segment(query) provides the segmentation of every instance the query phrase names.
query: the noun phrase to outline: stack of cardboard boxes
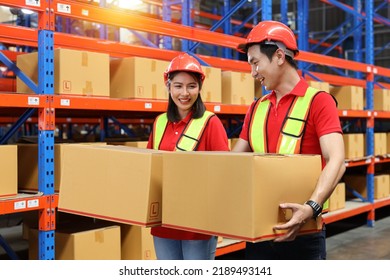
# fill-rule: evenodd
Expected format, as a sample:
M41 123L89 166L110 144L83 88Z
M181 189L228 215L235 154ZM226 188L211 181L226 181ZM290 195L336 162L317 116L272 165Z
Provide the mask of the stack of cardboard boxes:
M55 82L53 91L57 94L106 97L113 98L125 98L168 100L167 92L163 77L163 73L169 65L168 61L140 57L110 58L108 54L57 48L54 52L54 65L55 69L54 76ZM214 67L202 66L204 72L206 76L201 93L204 102L240 105L248 105L254 100L254 81L250 74L222 70ZM37 84L38 78L38 53L30 53L17 56L17 66ZM18 77L17 82L17 93L29 93L33 91L28 87Z

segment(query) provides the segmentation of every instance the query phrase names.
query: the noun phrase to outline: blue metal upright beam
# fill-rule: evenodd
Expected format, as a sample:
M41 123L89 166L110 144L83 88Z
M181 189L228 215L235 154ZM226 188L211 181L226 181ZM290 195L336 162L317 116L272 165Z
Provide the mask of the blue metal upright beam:
M223 23L223 29L225 34L232 34L232 25L230 20L225 20ZM231 7L230 2L230 0L224 0L223 12L223 16L229 15ZM232 57L232 50L229 48L223 48L223 57L226 58L231 59ZM229 17L230 19L230 16Z
M186 0L182 0L182 24L188 26L193 26L193 22L191 18L192 2L194 1ZM183 38L182 43L182 51L188 51L190 48L190 44L192 43L188 40L184 40Z
M298 31L299 29L298 36L298 49L304 51L308 51L309 47L308 37L309 39L308 27L309 5L309 1L303 0L298 0ZM298 65L300 69L304 69L308 63L299 61Z
M262 16L261 20L263 21L268 20L272 20L272 0L262 0L261 2L262 8L261 12Z
M373 66L374 62L374 37L373 14L373 0L366 0L365 3L366 23L365 35L365 63ZM366 90L367 110L374 110L374 100L373 96L374 82L373 69L371 69L372 72L368 74L366 85ZM368 125L366 131L367 155L374 156L374 125L373 123L369 127ZM366 180L367 182L367 198L372 204L374 201L374 170L371 170L371 172L368 172ZM368 219L368 226L374 226L374 219Z
M354 17L354 25L355 27L359 26L353 34L354 48L353 56L354 60L358 62L362 62L362 51L361 53L362 47L362 27L361 22L362 24L362 19L359 17ZM362 5L361 0L354 0L354 7L355 11L361 14L362 10ZM355 72L355 77L359 79L362 79L363 75L361 72Z
M51 107L52 99L48 98L44 108L40 108L38 114L39 121L38 125L39 129L38 138L38 190L49 197L54 194L54 131L55 123L54 108ZM54 0L48 0L42 3L45 7L45 12L40 15L38 34L38 94L53 96L54 94L54 7ZM55 260L55 210L50 203L49 207L39 211L39 233L38 238L39 242L38 259Z

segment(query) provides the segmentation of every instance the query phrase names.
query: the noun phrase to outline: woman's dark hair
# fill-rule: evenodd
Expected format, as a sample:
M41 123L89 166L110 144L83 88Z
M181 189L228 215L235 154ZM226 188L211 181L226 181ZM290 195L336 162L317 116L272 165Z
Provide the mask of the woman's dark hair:
M273 55L276 51L279 48L275 45L273 45L258 43L248 44L248 48L251 46L255 45L259 45L261 53L265 54L271 62L271 60ZM298 69L297 63L294 59L287 55L285 55L285 58L288 63L293 67L296 69Z
M170 85L171 81L175 76L178 72L179 73L183 71L177 71L169 74L167 85L169 93L168 94L169 98L168 101L167 116L169 121L173 122L177 122L181 120L178 110L176 105L172 99L170 93ZM192 117L196 119L201 118L206 110L206 108L201 98L201 94L199 94L197 99L193 105L192 109L193 115ZM199 90L201 90L202 86L202 82L200 74L193 72L185 72L190 75L195 79L199 86Z

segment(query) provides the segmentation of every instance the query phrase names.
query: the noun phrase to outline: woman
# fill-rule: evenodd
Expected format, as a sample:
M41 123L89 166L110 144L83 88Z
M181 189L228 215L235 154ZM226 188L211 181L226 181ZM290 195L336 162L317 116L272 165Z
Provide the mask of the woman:
M202 86L205 76L199 63L195 58L185 53L174 58L164 73L164 81L168 88L169 98L167 112L160 115L155 120L152 133L151 133L147 147L150 148L168 151L227 151L229 150L226 132L219 118L214 114L207 111L200 95ZM156 253L158 260L188 260L203 259L207 260L215 258L215 254L217 242L217 238L213 236L162 227L151 228L151 233L153 236Z

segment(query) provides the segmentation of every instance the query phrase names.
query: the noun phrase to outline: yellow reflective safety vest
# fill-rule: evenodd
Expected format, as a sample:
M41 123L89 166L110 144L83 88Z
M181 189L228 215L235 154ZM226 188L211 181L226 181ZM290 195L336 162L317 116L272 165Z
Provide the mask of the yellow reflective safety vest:
M295 98L284 120L278 140L276 152L280 154L300 154L301 143L305 128L307 119L312 101L314 97L318 92L316 88L309 87L304 96L298 97ZM263 97L257 101L253 109L248 131L249 131L249 144L254 152L267 153L267 139L266 135L267 121L271 102Z
M319 91L309 86L304 96L298 97L295 98L284 120L278 140L276 152L280 154L300 154L301 144L311 104L313 99ZM249 144L254 152L264 153L268 152L267 147L266 127L271 102L267 99L263 101L264 97L258 100L254 107L251 118L248 131L249 131ZM327 211L329 207L329 199L323 204L323 211Z
M185 128L183 132L178 140L176 144L175 151L196 151L199 141L208 122L211 117L215 115L213 112L205 111L202 117L197 119L191 119ZM156 118L153 129L153 149L159 149L160 144L162 139L165 132L168 121L167 114L163 113Z

